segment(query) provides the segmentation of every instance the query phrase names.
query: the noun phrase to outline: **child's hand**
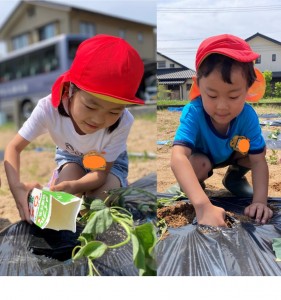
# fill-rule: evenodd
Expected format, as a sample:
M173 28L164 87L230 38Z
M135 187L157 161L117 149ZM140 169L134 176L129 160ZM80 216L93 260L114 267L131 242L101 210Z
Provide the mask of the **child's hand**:
M30 191L34 188L42 188L42 186L38 183L24 183L26 184L21 183L18 187L15 188L13 193L15 200L21 219L21 220L26 221L31 224L30 215L28 204L28 196Z
M258 203L253 203L246 207L244 211L244 213L245 215L250 217L253 218L255 217L255 221L258 223L260 223L264 224L273 216L273 212L272 211L266 204L257 202Z
M80 196L80 192L82 191L78 191L78 187L77 186L76 181L72 180L74 181L64 181L59 183L55 185L52 185L50 188L51 191L61 191L74 195Z
M199 209L196 210L197 223L199 224L212 226L227 227L227 225L225 222L225 210L222 208L215 206L210 203L206 203L204 206Z

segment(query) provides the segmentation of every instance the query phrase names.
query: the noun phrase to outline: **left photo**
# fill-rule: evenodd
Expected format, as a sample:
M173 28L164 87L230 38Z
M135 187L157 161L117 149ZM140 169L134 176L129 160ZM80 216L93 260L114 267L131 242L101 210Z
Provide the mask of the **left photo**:
M73 1L24 1L14 0L5 3L0 25L0 176L0 276L157 276L155 250L157 240L156 213L156 99L157 95L156 74L156 2L118 1L82 1L77 4ZM132 16L131 9L138 10L138 16Z

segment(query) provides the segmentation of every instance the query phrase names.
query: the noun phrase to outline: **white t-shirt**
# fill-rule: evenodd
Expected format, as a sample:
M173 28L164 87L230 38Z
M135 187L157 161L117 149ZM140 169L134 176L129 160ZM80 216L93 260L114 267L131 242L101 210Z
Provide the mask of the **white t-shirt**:
M92 134L80 135L76 132L72 122L70 118L62 116L58 113L58 109L53 107L50 94L47 97L40 99L37 105L34 109L31 115L23 125L18 133L25 139L31 142L32 140L41 135L48 132L52 138L54 142L60 149L65 150L74 155L82 156L90 151L95 151L99 153L105 152L103 155L107 162L113 162L122 152L126 150L126 143L128 135L134 120L132 114L125 108L118 126L113 132L109 133L107 129L102 129Z

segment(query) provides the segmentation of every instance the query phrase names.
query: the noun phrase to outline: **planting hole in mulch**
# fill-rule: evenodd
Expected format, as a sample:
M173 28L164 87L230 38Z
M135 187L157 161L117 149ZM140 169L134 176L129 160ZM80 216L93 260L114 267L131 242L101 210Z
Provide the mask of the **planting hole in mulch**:
M158 220L165 220L168 228L176 228L184 226L193 223L194 219L196 216L195 211L193 205L185 201L177 201L171 205L162 207L157 209L157 216ZM255 223L254 219L247 216L238 214L226 210L226 217L225 221L228 228L233 228L236 224L240 223ZM275 211L277 210L269 205L272 210ZM162 237L164 238L168 235L166 234ZM211 228L210 226L206 226L206 228ZM205 231L208 232L209 230Z

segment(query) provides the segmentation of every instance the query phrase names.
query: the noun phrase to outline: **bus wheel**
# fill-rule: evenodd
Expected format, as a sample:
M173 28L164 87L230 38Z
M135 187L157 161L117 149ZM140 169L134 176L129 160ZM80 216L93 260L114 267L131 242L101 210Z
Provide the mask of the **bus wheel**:
M21 110L21 114L24 119L25 120L29 118L34 108L33 104L32 102L28 100L29 101L24 101L22 104Z

